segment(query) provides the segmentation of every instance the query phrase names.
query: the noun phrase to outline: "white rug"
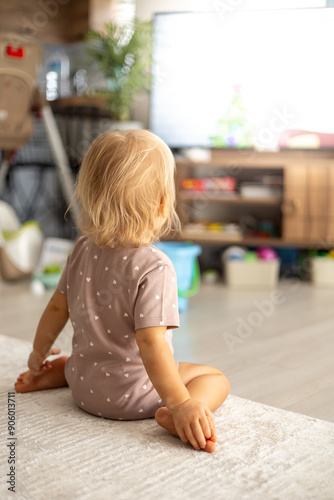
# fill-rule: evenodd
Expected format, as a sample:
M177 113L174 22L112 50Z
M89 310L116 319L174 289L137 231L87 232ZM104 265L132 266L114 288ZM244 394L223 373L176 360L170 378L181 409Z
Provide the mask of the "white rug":
M99 419L80 410L72 401L69 388L15 395L16 435L15 449L16 459L16 499L23 500L67 499L126 500L245 500L307 500L334 500L334 424L266 406L230 395L226 402L216 413L216 426L219 439L217 450L213 455L195 451L161 429L153 419L133 422L124 422ZM7 393L13 390L13 383L20 371L24 370L31 345L27 342L0 336L1 360L1 474L0 499L14 498L6 483L10 465L6 462L9 454L7 420Z

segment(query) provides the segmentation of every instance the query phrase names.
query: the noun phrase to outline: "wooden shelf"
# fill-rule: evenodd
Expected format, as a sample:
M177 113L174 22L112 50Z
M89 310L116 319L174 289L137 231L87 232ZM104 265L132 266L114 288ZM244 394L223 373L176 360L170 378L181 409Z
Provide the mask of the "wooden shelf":
M270 245L273 245L272 241L275 239L253 238L243 238L241 235L240 237L233 235L224 234L223 232L209 231L196 231L184 229L182 232L182 239L194 241L194 242L218 244L234 244L241 245L239 244L252 245L268 245L270 240Z
M190 160L184 157L178 156L175 157L176 167L194 167L198 166L217 167L226 167L231 169L247 167L269 169L281 169L288 165L316 161L333 161L334 157L334 151L330 150L284 150L277 152L264 152L248 149L250 150L211 149L211 159L206 162L202 161L196 162Z
M281 205L282 201L282 198L278 196L265 197L261 198L249 198L243 197L239 195L221 195L213 193L205 192L192 192L180 191L178 194L178 198L185 201L196 201L205 199L211 202L241 205L272 205L274 206Z
M267 238L245 237L240 238L233 236L229 237L228 235L219 232L209 231L196 231L184 229L180 238L180 240L190 240L197 243L218 245L216 244L225 245L232 245L232 244L248 246L260 246L283 247L296 247L305 248L305 246L313 247L318 246L314 239L297 238L293 239L275 238ZM333 241L328 243L328 248L332 248L333 244Z
M62 107L62 108L73 107L89 107L104 108L107 102L106 98L100 95L75 95L67 97L63 97L50 102L51 106Z

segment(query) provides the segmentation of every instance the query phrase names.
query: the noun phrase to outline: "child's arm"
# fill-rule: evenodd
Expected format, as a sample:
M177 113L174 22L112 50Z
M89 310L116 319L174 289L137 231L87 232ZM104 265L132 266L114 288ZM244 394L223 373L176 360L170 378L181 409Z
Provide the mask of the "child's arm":
M40 375L51 366L47 363L44 363L44 359L51 354L56 354L61 351L58 349L51 349L51 347L68 320L69 315L68 310L67 299L65 295L56 290L50 300L40 319L35 336L33 344L33 350L30 355L28 362L28 367L34 375Z
M211 438L211 431L208 420L208 417L211 413L208 407L201 403L192 399L180 376L174 359L171 351L165 339L166 327L153 327L136 330L136 338L142 359L148 374L155 388L163 400L165 405L172 413L175 427L182 441L186 442L188 441L197 449L200 447L205 448L207 439Z

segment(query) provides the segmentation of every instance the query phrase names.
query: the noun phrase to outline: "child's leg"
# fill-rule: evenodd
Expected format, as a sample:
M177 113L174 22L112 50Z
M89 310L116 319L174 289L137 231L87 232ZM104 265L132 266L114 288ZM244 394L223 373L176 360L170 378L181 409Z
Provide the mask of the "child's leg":
M204 404L213 412L224 402L228 395L230 387L227 379L221 371L211 366L180 362L179 365L179 373L190 394L191 398ZM217 440L214 427L213 418L210 423L212 435L209 441L215 443ZM214 451L215 447L209 442L207 446L207 451Z
M211 411L215 411L225 400L229 392L229 383L224 374L217 369L206 365L200 365L189 363L179 363L179 372L182 380L190 394L191 398L208 406ZM175 429L171 412L166 407L162 407L156 413L155 417L159 425L160 425L173 434L178 435ZM212 433L210 440L207 441L206 451L213 452L215 448L216 437L215 433L213 420L209 422L211 427Z
M211 366L180 362L179 365L179 372L182 380L189 392L192 398L208 406L211 411L215 411L224 402L228 395L230 386L228 381L224 374L219 370Z
M54 388L68 386L65 376L64 371L66 362L68 358L67 356L63 356L50 361L50 368L38 376L34 376L29 370L21 374L18 378L15 384L15 388L17 392L30 392L34 391Z

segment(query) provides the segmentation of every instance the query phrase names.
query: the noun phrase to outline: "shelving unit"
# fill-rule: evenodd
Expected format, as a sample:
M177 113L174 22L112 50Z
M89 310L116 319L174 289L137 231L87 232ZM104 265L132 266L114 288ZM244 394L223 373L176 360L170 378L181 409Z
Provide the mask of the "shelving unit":
M181 238L204 244L215 245L240 244L248 246L270 245L275 247L330 248L334 247L334 182L334 153L330 151L293 151L272 152L213 150L210 161L206 163L191 161L176 157L176 184L178 212L183 226ZM243 214L248 215L256 208L264 211L263 218L266 218L266 210L276 209L280 220L280 236L268 238L250 237L238 237L214 231L194 230L183 227L192 219L194 203L197 211L212 205L221 205L222 209L230 207L240 210L244 207ZM193 192L183 191L180 187L183 179L194 177L194 169L204 169L208 177L216 175L217 171L225 172L226 176L240 177L241 173L253 169L263 172L263 174L279 172L283 173L283 189L282 196L272 196L264 198L248 198L235 194L218 194L214 192Z
M206 193L201 196L201 193L195 193L179 192L179 200L190 201L195 201L199 199L204 197L211 202L216 203L228 204L237 205L255 205L276 206L280 206L282 202L282 198L278 196L267 197L263 198L246 198L239 195L221 195Z
M224 236L221 235L212 231L200 232L184 229L182 232L182 240L191 241L201 244L214 245L241 245L253 247L267 246L278 247L291 247L310 248L308 247L317 248L334 248L334 240L331 242L323 242L320 240L316 240L309 238L302 241L297 238L293 239L275 238L262 238L246 237L240 238Z

